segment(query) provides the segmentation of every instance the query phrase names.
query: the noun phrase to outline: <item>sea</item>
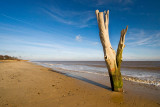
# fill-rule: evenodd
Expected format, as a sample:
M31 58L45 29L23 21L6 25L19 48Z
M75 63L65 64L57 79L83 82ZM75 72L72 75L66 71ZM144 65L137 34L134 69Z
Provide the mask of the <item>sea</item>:
M123 80L140 83L144 84L153 85L157 87L160 87L160 61L123 61L121 67L121 71L123 79ZM108 71L106 65L104 61L34 61L32 62L42 66L50 68L54 71L59 71L57 72L63 73L67 75L81 75L79 74L88 75L94 75L95 79L97 77L103 78L107 76L108 76Z

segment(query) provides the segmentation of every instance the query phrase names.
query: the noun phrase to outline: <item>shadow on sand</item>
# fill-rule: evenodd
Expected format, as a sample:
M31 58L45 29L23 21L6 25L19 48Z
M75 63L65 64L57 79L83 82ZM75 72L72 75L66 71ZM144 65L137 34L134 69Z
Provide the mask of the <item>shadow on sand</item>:
M96 82L88 79L81 76L73 75L74 74L65 73L58 71L53 70L51 69L50 71L54 72L65 75L69 77L75 78L76 79L81 80L88 83L95 85L108 90L111 91L112 91L110 87L104 85Z

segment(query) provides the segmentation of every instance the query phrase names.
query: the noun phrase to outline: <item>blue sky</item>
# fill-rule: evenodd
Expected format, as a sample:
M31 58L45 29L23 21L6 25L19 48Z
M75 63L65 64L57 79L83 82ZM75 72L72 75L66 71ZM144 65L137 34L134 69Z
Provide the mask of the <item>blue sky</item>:
M110 10L110 15L109 30L110 40L113 48L117 50L118 43L120 38L120 33L128 24L129 28L126 35L126 39L125 43L126 47L124 48L123 57L124 60L160 60L160 0L0 0L0 54L6 55L16 56L23 59L36 60L54 60L58 61L63 60L68 60L72 61L77 60L96 60L100 61L103 60L103 52L99 37L99 32L97 23L96 19L95 10L98 9L101 11Z

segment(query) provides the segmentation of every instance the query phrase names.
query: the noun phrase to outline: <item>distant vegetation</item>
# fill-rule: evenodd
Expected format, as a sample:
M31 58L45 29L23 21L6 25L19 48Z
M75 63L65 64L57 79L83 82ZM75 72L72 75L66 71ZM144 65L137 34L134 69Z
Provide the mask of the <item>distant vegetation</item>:
M13 57L6 55L0 55L0 60L21 60L16 57Z

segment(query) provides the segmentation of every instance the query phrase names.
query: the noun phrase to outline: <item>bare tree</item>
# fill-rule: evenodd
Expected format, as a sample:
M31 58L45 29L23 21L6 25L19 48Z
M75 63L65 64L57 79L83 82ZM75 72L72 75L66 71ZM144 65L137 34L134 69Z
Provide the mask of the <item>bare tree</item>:
M103 48L104 53L104 57L108 70L110 78L111 86L113 91L119 91L119 92L123 91L123 83L121 73L120 71L122 59L122 55L123 49L125 46L124 44L125 40L125 36L128 29L128 25L125 30L124 28L121 32L121 34L119 43L117 51L117 54L113 49L110 42L109 37L108 27L109 23L109 10L106 12L105 10L103 15L103 12L99 12L99 10L97 10L95 11L96 15L99 28L99 34L100 38Z

